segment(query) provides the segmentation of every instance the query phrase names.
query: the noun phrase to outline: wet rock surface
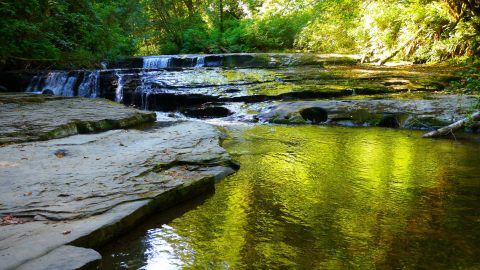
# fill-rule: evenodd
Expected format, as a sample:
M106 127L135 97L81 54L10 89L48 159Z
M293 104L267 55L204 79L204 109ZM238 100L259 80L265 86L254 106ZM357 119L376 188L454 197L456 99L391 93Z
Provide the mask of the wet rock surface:
M3 144L53 139L81 133L89 133L103 131L112 129L132 127L137 125L154 122L156 118L154 113L148 112L144 112L102 99L71 98L55 96L27 94L19 94L0 94L0 145Z
M476 97L471 96L449 95L430 95L420 99L376 99L324 100L285 102L277 104L265 109L263 113L258 114L256 118L263 122L286 124L330 124L348 126L373 126L394 128L427 129L437 128L452 123L465 117L465 116L476 102Z
M317 99L322 98L337 98L355 95L367 95L406 92L430 92L443 90L450 81L458 79L455 75L455 68L447 68L440 66L410 66L382 67L358 64L358 57L341 55L291 54L224 54L220 55L168 55L150 56L127 59L117 65L111 62L109 69L95 70L85 70L18 73L18 78L31 76L30 83L19 85L11 88L38 93L48 90L56 95L92 97L101 97L144 109L162 111L179 111L211 102L255 103L268 101Z

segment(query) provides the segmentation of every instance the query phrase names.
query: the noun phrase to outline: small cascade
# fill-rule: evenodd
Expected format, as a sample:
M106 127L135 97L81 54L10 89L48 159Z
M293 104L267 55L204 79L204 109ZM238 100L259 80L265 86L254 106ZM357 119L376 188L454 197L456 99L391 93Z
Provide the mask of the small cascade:
M144 57L143 60L143 68L146 69L154 69L167 68L170 66L171 58L172 57L162 56L156 56L154 57Z
M51 90L55 95L70 96L74 96L74 86L77 80L76 74L70 74L67 72L51 72L44 76L38 75L33 77L29 85L26 90L28 92L41 92L45 90Z
M78 96L87 97L92 98L99 97L99 84L100 72L97 70L93 71L86 71L84 74L83 80L82 81L78 87Z
M64 72L50 72L48 76L44 87L42 91L46 89L51 90L56 95L62 95L64 91L63 91L68 79L68 73Z
M145 109L143 110L148 110L148 98L152 90L151 87L151 77L149 73L150 72L142 71L140 74L140 84L136 89L136 91L140 97L140 105L139 103L140 108Z
M42 76L38 76L38 75L32 78L27 88L26 92L37 92L41 91L42 85L44 83L44 79Z
M57 71L51 72L45 75L37 75L32 78L29 85L26 90L28 92L35 92L40 93L47 90L51 91L54 95L65 96L74 96L76 95L86 97L95 97L99 96L99 78L100 74L99 71L82 71L76 72Z
M203 56L198 56L197 58L196 56L196 61L195 68L205 67L205 57Z
M121 103L123 102L123 89L126 81L124 76L118 72L115 74L117 78L117 86L115 92L115 101Z
M77 80L77 77L75 76L69 76L66 81L62 89L62 92L58 95L67 96L74 96L74 87Z

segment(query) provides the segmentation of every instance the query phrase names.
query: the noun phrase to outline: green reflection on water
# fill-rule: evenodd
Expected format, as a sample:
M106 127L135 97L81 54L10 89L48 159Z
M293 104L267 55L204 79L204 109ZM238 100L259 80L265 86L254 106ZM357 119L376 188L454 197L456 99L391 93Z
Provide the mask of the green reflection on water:
M480 267L480 165L477 144L465 142L439 141L419 139L419 132L379 129L326 128L313 126L288 127L277 126L232 127L231 136L223 145L242 164L240 170L217 185L215 194L201 205L163 226L151 229L134 245L145 254L145 259L138 265L150 269L162 269L169 264L173 267L200 269L387 269L455 269L467 267Z

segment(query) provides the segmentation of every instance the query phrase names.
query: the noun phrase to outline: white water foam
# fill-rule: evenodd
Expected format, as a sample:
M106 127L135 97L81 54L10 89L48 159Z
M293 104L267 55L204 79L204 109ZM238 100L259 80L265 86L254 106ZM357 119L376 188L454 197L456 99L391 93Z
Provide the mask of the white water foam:
M54 95L72 96L74 95L73 88L77 79L75 75L71 75L67 72L50 72L45 76L37 75L32 78L30 83L26 90L28 92L41 92L45 90L49 90L53 92Z
M195 67L197 68L204 67L205 65L205 57L203 56L199 56L197 57L196 58L196 63Z
M100 93L99 92L99 83L100 73L97 69L93 71L85 72L83 79L81 83L78 88L78 96L93 98L98 97Z
M144 57L143 60L143 68L146 69L150 69L167 68L169 67L171 59L171 57L165 56L154 56L152 57Z
M117 87L115 93L115 101L121 103L123 100L123 90L125 83L125 79L123 75L117 72L115 75L117 76Z

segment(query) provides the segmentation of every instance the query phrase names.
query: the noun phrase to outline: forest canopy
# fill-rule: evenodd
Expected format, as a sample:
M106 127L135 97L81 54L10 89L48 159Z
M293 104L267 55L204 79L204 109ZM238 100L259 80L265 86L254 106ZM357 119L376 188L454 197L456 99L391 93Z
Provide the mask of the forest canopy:
M0 36L0 64L7 65L36 61L44 62L55 61L73 62L80 66L89 62L126 56L157 54L242 52L303 51L326 53L361 53L371 60L377 60L383 57L391 57L421 63L459 57L471 57L480 53L480 1L476 0L313 0L119 0L19 0L0 1Z

